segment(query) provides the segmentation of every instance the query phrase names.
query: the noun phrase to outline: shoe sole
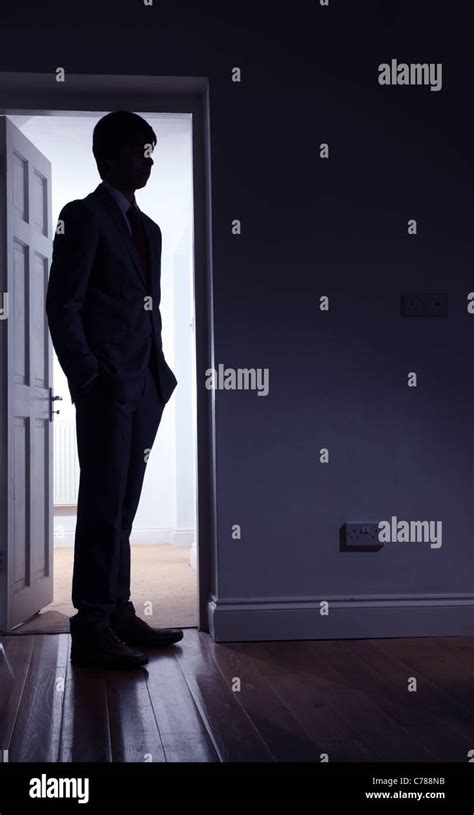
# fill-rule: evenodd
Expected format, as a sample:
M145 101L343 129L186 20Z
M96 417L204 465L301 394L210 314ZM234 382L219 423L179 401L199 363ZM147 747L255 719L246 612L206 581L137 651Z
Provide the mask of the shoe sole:
M168 646L177 643L183 639L183 635L181 635L159 642L151 640L149 641L145 639L139 639L135 640L131 639L122 639L129 647L159 647Z
M122 663L118 663L111 662L107 663L103 663L92 658L72 656L70 658L71 664L80 667L85 667L102 669L123 670L134 670L143 667L148 661L149 659L132 662Z

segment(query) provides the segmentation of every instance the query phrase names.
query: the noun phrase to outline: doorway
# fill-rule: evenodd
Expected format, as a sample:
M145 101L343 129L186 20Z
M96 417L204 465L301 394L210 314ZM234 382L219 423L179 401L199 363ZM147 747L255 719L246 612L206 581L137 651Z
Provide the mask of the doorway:
M145 481L131 537L132 555L132 595L138 614L146 613L149 624L164 627L197 627L196 535L195 386L194 301L192 170L192 118L190 114L145 114L135 111L149 122L157 134L158 143L154 153L155 163L149 183L136 194L139 207L160 226L164 236L161 266L161 304L163 345L180 385L164 413L156 441L148 462ZM56 397L53 437L53 583L54 587L53 602L29 623L28 630L69 631L69 617L76 613L70 598L71 590L79 473L75 431L75 409L70 399L66 377L53 350L53 390ZM85 197L100 182L91 149L93 128L105 111L94 115L42 116L7 116L10 120L51 163L52 225L56 224L61 209L68 200Z
M53 164L52 197L54 225L61 206L68 200L85 196L99 183L91 148L92 129L96 121L111 109L132 109L150 122L157 133L157 187L142 190L137 198L140 207L159 224L169 239L168 252L163 241L162 288L163 343L182 389L180 400L177 391L164 416L149 462L142 497L132 533L132 599L141 614L141 600L154 603L161 625L197 626L201 630L208 630L207 610L210 582L210 534L213 511L208 465L211 460L207 435L207 402L196 386L199 370L213 365L207 354L209 339L206 329L198 336L200 324L211 328L207 307L208 237L206 207L197 212L196 203L210 194L206 186L205 138L201 105L178 102L163 107L188 108L164 113L155 109L147 112L129 100L113 98L101 110L94 104L75 111L20 108L0 109L44 154L49 155ZM60 612L75 610L64 607L71 600L68 567L72 571L75 499L78 474L72 418L74 413L64 375L55 358L53 364L54 394L63 398L53 403L53 409L62 411L54 416L54 471L53 494L54 517L51 564L56 561L57 581L53 603ZM172 160L160 162L160 144L165 151L167 141L169 150L175 151L174 174ZM166 202L161 211L158 190L161 181ZM99 87L112 78L119 83L124 77L100 78ZM163 571L168 571L167 586L159 584ZM21 623L10 616L8 630ZM81 152L90 166L91 178L85 169ZM83 88L85 78L77 77L75 86ZM170 466L162 468L164 459Z

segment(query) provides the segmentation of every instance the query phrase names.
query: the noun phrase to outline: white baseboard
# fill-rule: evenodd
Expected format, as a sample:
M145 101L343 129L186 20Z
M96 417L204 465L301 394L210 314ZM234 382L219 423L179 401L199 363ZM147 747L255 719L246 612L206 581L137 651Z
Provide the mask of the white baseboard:
M194 528L182 528L174 530L173 542L174 547L192 547L195 540L195 532Z
M195 571L197 571L197 548L196 546L192 546L190 552L189 561L191 568Z
M133 530L130 539L130 544L151 544L167 544L172 545L174 532L173 528L138 528Z
M172 528L139 528L133 530L130 539L131 544L148 544L152 545L161 544L168 544L177 547L191 547L194 540L195 534L194 530L186 529L180 530L176 530ZM66 528L62 525L54 530L54 548L70 548L74 546L75 528L75 517L72 528Z
M323 598L305 601L296 599L280 600L211 600L208 605L208 620L210 633L216 642L345 639L362 639L447 636L474 636L474 595L425 595L417 597L405 596L397 597ZM320 614L320 602L329 602L329 611L326 617Z

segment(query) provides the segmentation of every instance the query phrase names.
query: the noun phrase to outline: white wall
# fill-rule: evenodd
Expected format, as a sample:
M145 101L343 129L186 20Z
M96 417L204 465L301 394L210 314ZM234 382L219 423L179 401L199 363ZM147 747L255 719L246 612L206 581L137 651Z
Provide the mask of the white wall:
M195 534L195 468L193 436L195 421L194 345L193 318L194 312L193 277L192 132L191 116L186 114L141 114L149 121L157 136L157 145L153 154L154 166L147 187L136 192L138 206L160 225L163 237L160 307L163 325L163 347L166 358L178 380L178 386L166 407L149 460L140 503L135 521L132 540L138 542L169 542L178 545L192 545ZM96 120L109 111L83 116L13 116L9 117L52 163L52 224L56 224L62 206L70 200L82 198L95 189L100 180L92 151L92 133ZM54 422L72 422L75 417L75 409L71 402L66 379L54 352L54 393L63 397L63 401L54 403L61 412ZM58 545L71 545L73 523L64 517L55 520L55 527L71 528L70 534L55 540ZM178 277L176 292L174 277L176 273ZM175 321L179 321L179 330L175 331ZM77 452L74 447L77 468Z

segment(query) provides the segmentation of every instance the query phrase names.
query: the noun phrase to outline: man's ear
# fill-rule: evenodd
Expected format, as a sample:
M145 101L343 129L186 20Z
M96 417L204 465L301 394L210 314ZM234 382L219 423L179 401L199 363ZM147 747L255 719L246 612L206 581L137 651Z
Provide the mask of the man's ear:
M101 164L102 162L102 169L104 177L108 177L112 171L119 162L119 156L111 158L103 158Z

